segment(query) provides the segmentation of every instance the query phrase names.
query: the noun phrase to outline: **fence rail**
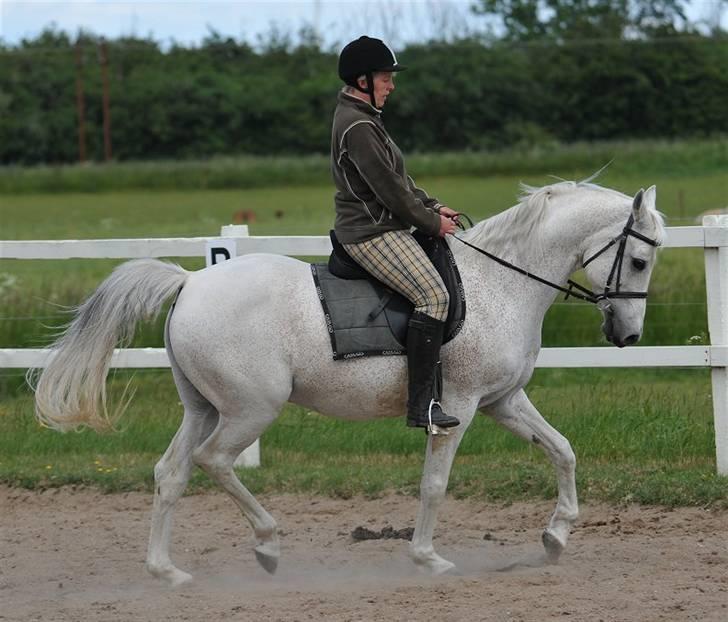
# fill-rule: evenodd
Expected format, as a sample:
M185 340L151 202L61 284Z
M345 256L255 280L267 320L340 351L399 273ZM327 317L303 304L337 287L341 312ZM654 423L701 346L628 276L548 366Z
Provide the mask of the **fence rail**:
M611 347L555 347L542 349L536 362L536 367L545 368L574 368L593 367L597 368L672 367L728 367L728 346L701 346L652 346L634 347L627 350L621 350ZM165 368L170 366L165 348L136 348L116 349L111 360L111 368ZM52 355L45 349L21 348L23 349L0 349L0 368L43 368L50 360Z
M207 244L220 238L199 237L195 238L182 238L63 240L0 241L0 259L52 259L97 258L128 259L154 257L205 257ZM242 234L242 230L248 230L245 226L228 226L223 228L221 236L235 239L237 255L264 252L288 255L309 256L323 256L331 253L331 245L328 236L263 236L247 237ZM725 225L707 226L674 227L668 228L668 238L663 246L675 248L728 248L728 221Z
M728 476L728 216L705 216L702 226L668 228L668 235L664 246L670 248L704 248L708 321L711 345L682 346L636 347L621 350L611 347L543 348L536 363L538 367L695 367L710 368L712 382L717 472ZM303 256L325 256L332 250L327 236L248 236L247 226L231 226L222 227L220 237L145 239L0 241L0 259L140 258L145 257L206 257L208 263L214 263L215 251L223 250L229 256L263 252ZM163 348L131 348L116 350L112 358L112 368L161 368L170 366ZM41 349L0 349L0 368L42 367L48 362L49 351ZM259 449L257 445L244 452L242 464L258 464Z

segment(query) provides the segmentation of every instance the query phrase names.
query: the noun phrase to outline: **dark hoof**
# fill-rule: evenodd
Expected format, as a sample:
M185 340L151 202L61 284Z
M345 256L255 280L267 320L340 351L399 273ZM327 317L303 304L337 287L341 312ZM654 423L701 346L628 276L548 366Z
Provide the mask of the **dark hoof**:
M553 565L558 563L560 557L565 548L558 539L547 531L544 531L542 535L542 541L546 554L546 563Z
M256 549L254 549L255 555L258 562L263 568L263 569L273 576L276 573L278 565L279 558L259 551Z

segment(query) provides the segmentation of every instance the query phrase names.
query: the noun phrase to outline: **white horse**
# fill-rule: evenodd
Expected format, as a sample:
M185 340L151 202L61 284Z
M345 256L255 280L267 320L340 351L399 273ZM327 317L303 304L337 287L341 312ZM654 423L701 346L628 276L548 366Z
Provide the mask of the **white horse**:
M287 400L335 417L354 420L382 416L403 416L406 398L406 357L380 357L334 362L324 317L308 264L288 257L256 253L194 272L157 260L135 260L120 265L80 307L62 337L52 346L54 355L35 383L37 416L44 425L63 430L85 425L98 428L109 424L104 385L113 348L131 337L137 320L155 315L165 300L180 292L165 325L166 348L184 409L183 423L155 469L155 494L147 563L150 573L175 585L192 579L170 561L169 550L173 510L185 488L193 465L198 465L230 495L254 529L256 558L268 572L275 572L280 554L276 522L236 477L233 461L271 425ZM477 410L481 410L520 437L543 448L554 465L558 481L558 502L543 535L547 561L555 562L564 549L578 511L575 481L575 456L568 441L542 418L523 390L532 374L540 347L542 320L559 292L487 258L457 240L449 242L460 271L467 299L467 316L461 333L443 348L444 410L462 421L448 436L428 437L420 505L409 553L418 566L435 574L453 570L454 564L435 553L432 541L437 512L444 497L455 452ZM619 347L637 342L643 329L646 291L665 225L655 207L655 186L632 197L589 183L562 182L538 189L525 187L520 204L459 234L463 239L559 285L583 265L593 288L631 290L598 297L606 338Z

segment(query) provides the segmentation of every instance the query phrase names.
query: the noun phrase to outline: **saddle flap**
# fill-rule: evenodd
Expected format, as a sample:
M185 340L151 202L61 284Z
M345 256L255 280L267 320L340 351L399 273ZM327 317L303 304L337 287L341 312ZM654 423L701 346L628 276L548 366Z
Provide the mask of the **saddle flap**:
M368 279L344 280L331 274L327 264L311 264L312 274L323 309L335 360L366 356L404 353L403 349L394 336L385 313L373 313L380 304L380 293Z
M377 355L405 354L408 324L413 308L412 303L371 276L352 259L331 230L330 235L333 249L327 264L312 264L311 269L325 316L335 359ZM450 296L450 301L446 323L444 343L452 340L459 332L464 322L465 310L464 289L452 254L444 239L434 237L415 231L413 235L425 252L441 276Z

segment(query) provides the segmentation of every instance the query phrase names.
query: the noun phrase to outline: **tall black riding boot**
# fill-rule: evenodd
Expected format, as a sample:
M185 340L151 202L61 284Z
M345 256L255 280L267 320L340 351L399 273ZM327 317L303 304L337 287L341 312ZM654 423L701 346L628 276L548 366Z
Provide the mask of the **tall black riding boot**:
M427 428L434 426L445 428L457 426L460 422L457 418L446 415L442 410L439 402L441 390L441 382L439 354L443 338L445 324L421 312L415 311L411 316L408 327L407 344L409 392L407 419L407 426Z

